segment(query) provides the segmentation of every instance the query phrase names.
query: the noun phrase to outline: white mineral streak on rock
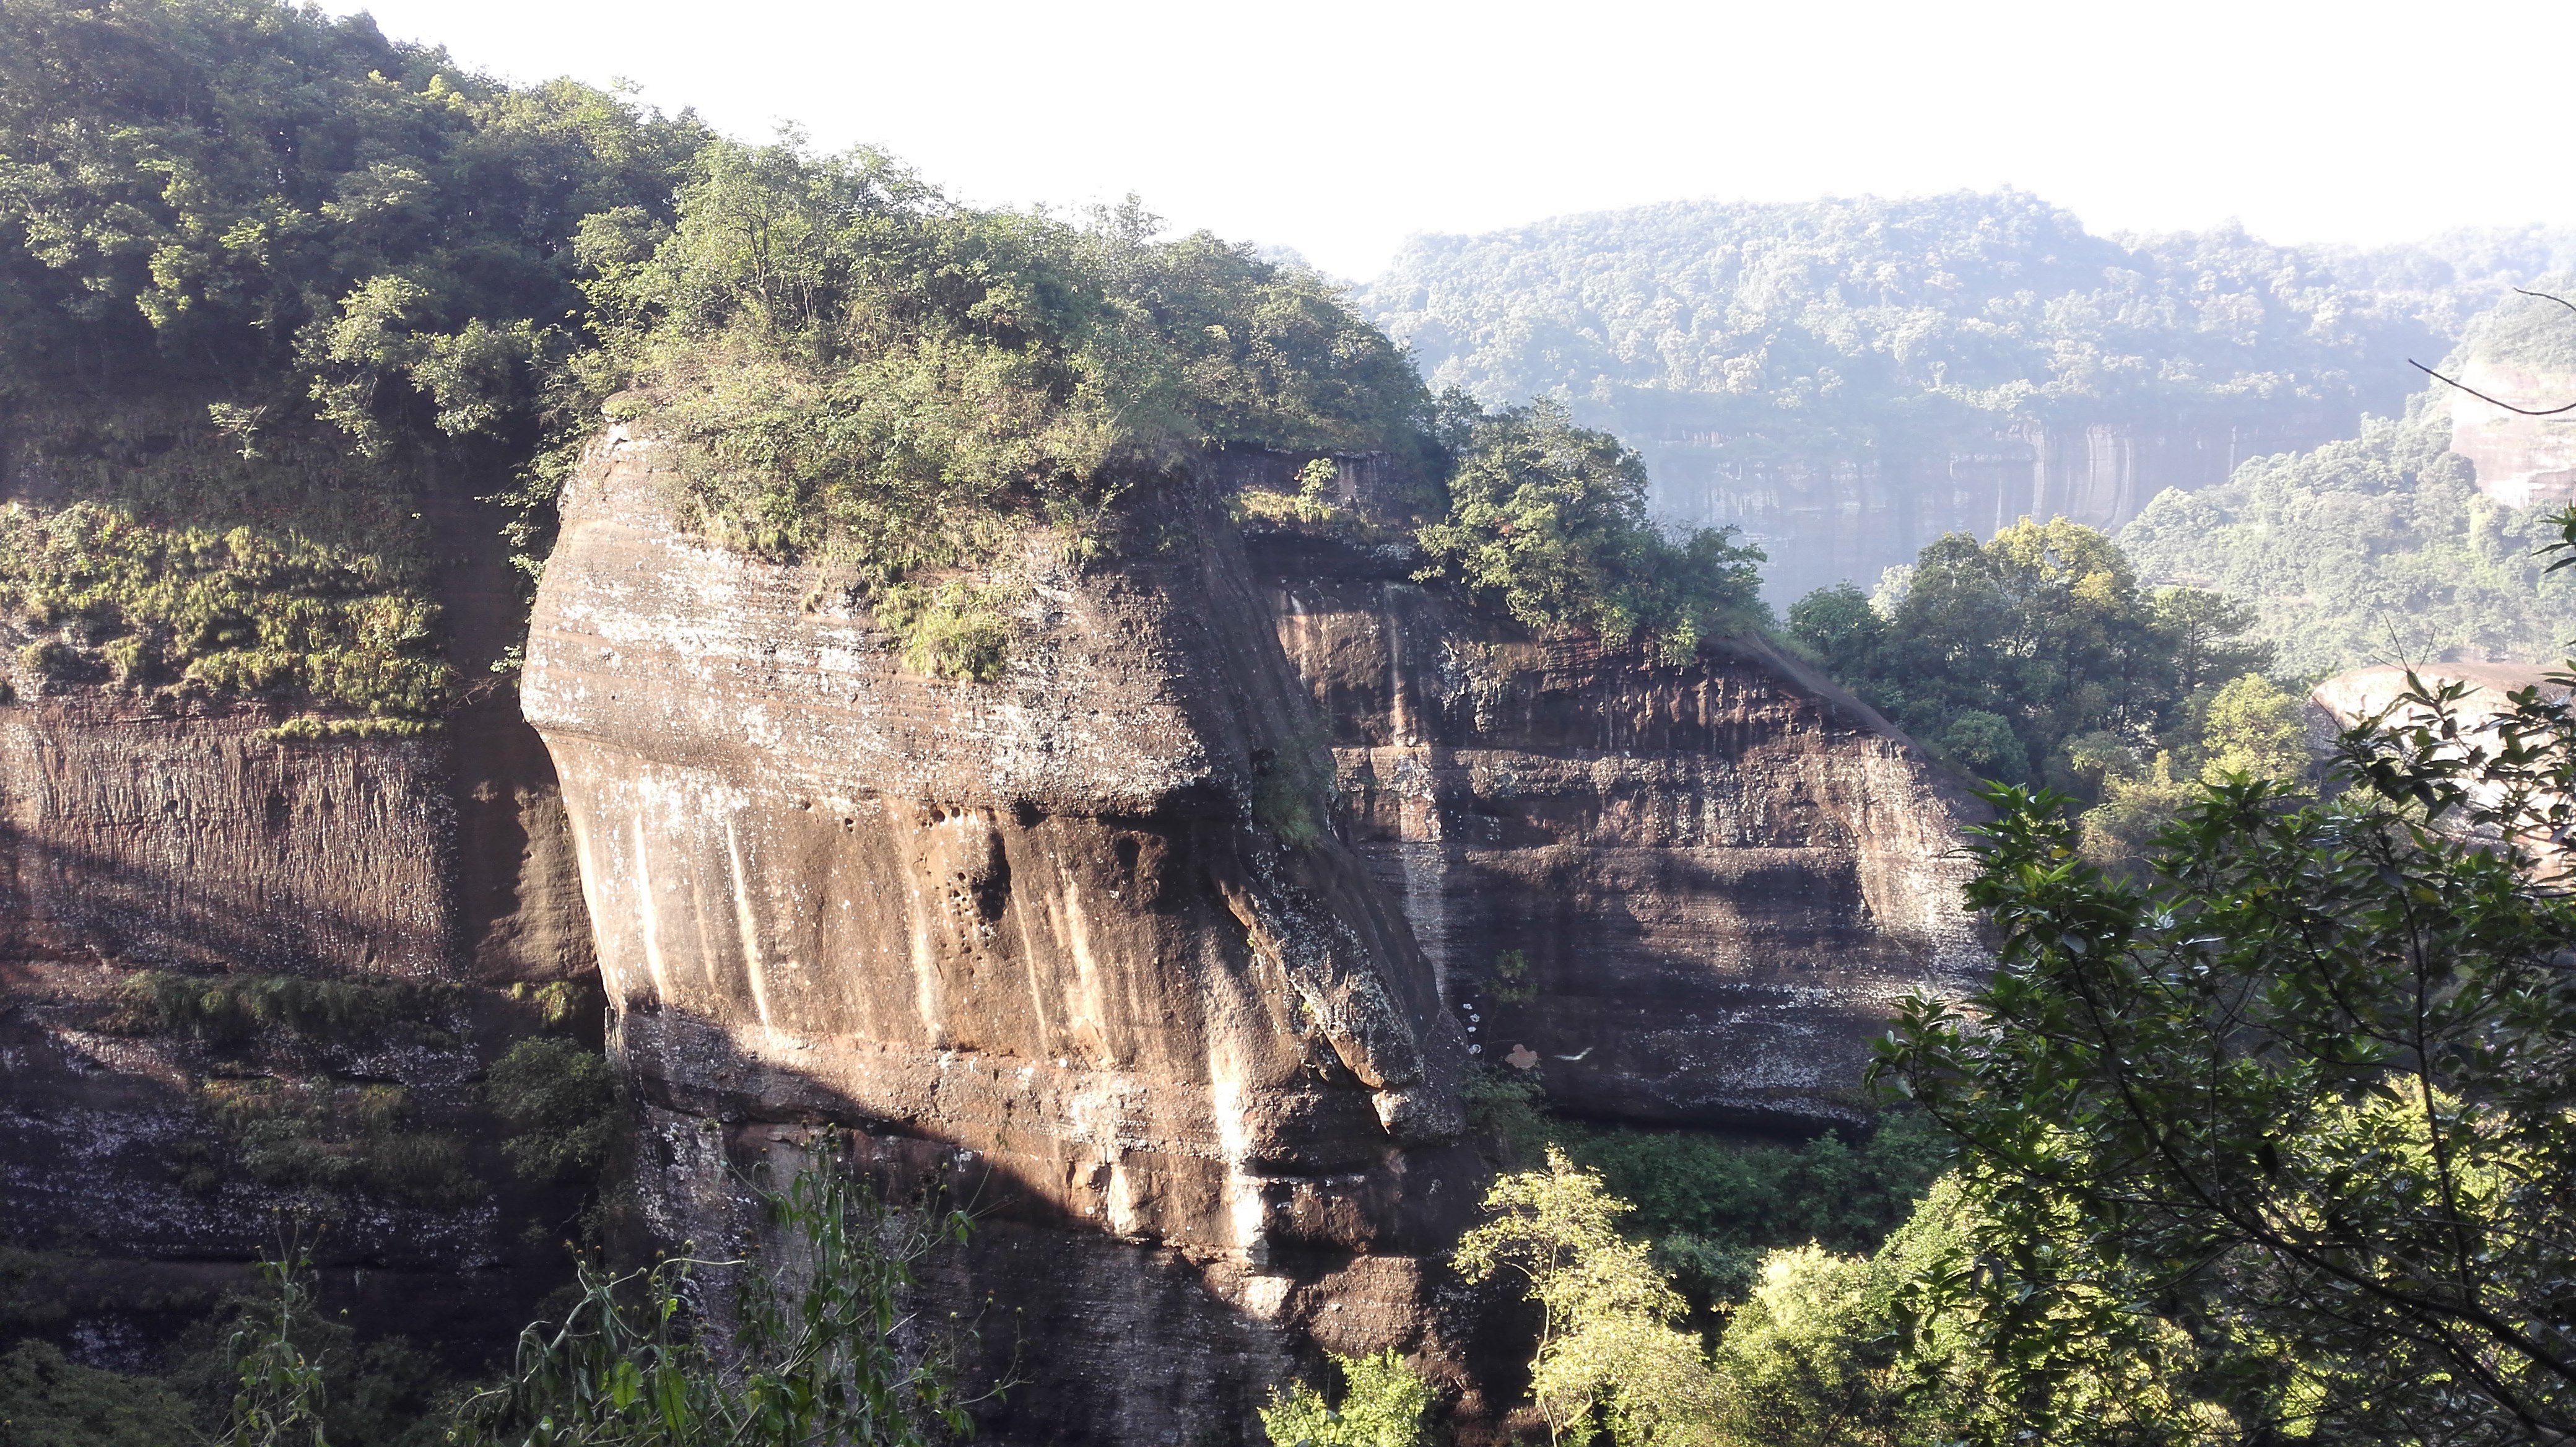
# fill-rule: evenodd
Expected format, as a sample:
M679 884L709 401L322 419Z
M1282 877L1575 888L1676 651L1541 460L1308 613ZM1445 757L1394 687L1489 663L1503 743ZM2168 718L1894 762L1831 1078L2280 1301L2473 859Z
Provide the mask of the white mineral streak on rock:
M598 448L564 495L564 531L534 614L521 700L557 760L616 1005L616 1034L671 1165L644 1174L665 1228L722 1235L724 1154L674 1132L676 1116L707 1116L737 1145L766 1122L831 1120L863 1127L861 1151L891 1174L957 1168L998 1223L978 1232L951 1304L970 1310L996 1288L1046 1321L1041 1386L1013 1398L1037 1425L1010 1439L1181 1440L1241 1417L1317 1312L1337 1303L1336 1350L1419 1342L1429 1319L1414 1257L1451 1239L1474 1201L1472 1156L1454 1144L1463 1047L1396 907L1337 840L1287 847L1251 808L1260 769L1320 737L1218 514L1208 510L1196 546L1067 575L1039 541L1005 566L1030 580L1003 679L984 687L909 676L889 639L812 573L721 553L671 524L664 458L627 440Z
M749 985L763 1030L775 1030L769 999L758 915L751 898L751 878L744 866L739 836L735 823L735 810L729 808L724 815L730 881L740 948Z

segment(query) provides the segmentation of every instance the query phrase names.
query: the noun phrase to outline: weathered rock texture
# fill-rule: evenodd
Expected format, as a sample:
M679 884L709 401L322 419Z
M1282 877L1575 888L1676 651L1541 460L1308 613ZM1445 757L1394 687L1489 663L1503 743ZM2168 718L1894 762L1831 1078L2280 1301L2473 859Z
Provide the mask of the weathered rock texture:
M1013 563L1029 590L1006 679L986 688L908 676L890 639L813 572L728 554L680 532L664 508L663 448L619 430L598 444L572 488L532 626L523 698L561 773L619 1042L659 1136L646 1185L670 1233L725 1231L738 1219L724 1176L823 1120L862 1128L879 1163L906 1172L945 1157L989 1216L948 1286L1018 1311L1028 1378L994 1428L1005 1440L1152 1442L1231 1438L1308 1342L1454 1355L1429 1317L1426 1261L1471 1214L1477 1182L1457 1099L1467 1041L1439 1005L1412 935L1356 857L1318 824L1331 770L1321 731L1214 495L1195 482L1172 483L1162 501L1185 525L1081 577L1037 546Z
M1955 994L1988 963L1959 899L1967 864L1956 852L1960 794L1868 708L1760 642L1723 640L1678 668L1578 639L1542 642L1410 580L1401 564L1367 550L1277 536L1255 544L1255 562L1271 587L1280 640L1328 718L1356 846L1404 909L1439 978L1441 994L1493 1060L1537 1054L1550 1099L1561 1108L1614 1119L1799 1128L1865 1118L1860 1075L1896 1000L1916 989Z
M707 1240L747 1229L740 1172L791 1167L817 1124L850 1125L890 1179L949 1169L988 1221L935 1285L946 1300L1016 1308L1025 1383L989 1425L1002 1441L1233 1441L1265 1388L1321 1346L1406 1348L1458 1383L1471 1322L1443 1308L1432 1255L1467 1221L1479 1183L1455 1094L1472 1050L1541 1045L1551 1092L1575 1108L1632 1118L1814 1126L1854 1118L1862 1048L1902 989L1958 985L1978 957L1955 898L1951 804L1906 745L1862 709L1755 644L1717 650L1685 669L1530 639L1405 582L1389 549L1277 536L1248 554L1222 503L1232 486L1281 483L1300 458L1216 458L1139 505L1167 523L1078 574L1036 540L1002 567L1026 589L1006 676L990 687L923 679L836 578L718 550L673 523L667 449L619 428L592 446L535 610L523 697L561 772L619 1045L648 1109L647 1195L665 1233ZM1347 459L1341 501L1363 513L1401 489L1373 459ZM1507 1005L1490 989L1497 948L1528 951L1536 998Z
M277 715L259 706L172 705L101 687L63 686L0 707L0 1241L50 1254L0 1284L0 1333L36 1329L108 1364L143 1367L276 1247L282 1209L312 1218L326 1299L366 1332L397 1331L476 1363L505 1343L566 1265L549 1234L523 1241L533 1211L550 1232L575 1204L516 1184L473 1086L493 1057L534 1025L534 1009L507 996L510 983L580 979L594 969L570 841L544 752L506 697L467 703L439 734L406 741L279 743L264 734ZM282 979L400 990L409 1018L316 1033L224 1021L221 1040L159 1020L133 993L157 975L205 987ZM489 658L516 611L488 516L467 520L445 590L461 653ZM353 1149L351 1112L398 1100L400 1149L429 1143L457 1169L388 1189L329 1178ZM96 1287L66 1294L67 1271Z

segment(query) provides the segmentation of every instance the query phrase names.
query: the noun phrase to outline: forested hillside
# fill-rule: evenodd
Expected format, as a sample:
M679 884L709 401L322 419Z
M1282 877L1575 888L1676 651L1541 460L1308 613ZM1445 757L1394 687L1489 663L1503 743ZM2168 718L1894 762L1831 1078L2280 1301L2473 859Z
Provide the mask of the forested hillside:
M2114 528L2163 488L2219 483L2245 458L2353 435L2364 413L2393 414L2420 380L2403 359L2446 352L2466 321L2507 287L2562 260L2567 238L2541 232L2461 233L2432 246L2362 253L2271 245L2233 229L2146 238L2103 238L2033 195L2009 192L1777 205L1682 203L1558 219L1479 237L1419 237L1359 299L1417 357L1434 386L1459 385L1490 402L1553 394L1646 452L1664 511L1697 522L1739 524L1770 553L1774 600L1848 580L1865 585L1947 529L1989 532L2026 512Z
M2286 672L2317 677L2368 663L2454 658L2538 661L2557 659L2576 636L2576 582L2534 554L2552 537L2560 503L2549 495L2525 499L2511 477L2480 478L2470 459L2452 450L2461 437L2454 412L2478 403L2446 383L2429 382L2391 417L2366 417L2356 435L2308 450L2252 459L2216 488L2159 494L2118 537L2143 577L2224 591L2252 605L2256 620L2250 636L2270 644ZM2576 371L2576 315L2544 298L2512 296L2475 320L2445 371L2532 390L2529 405L2550 406L2570 399L2551 391ZM2524 429L2565 431L2567 424L2525 421Z

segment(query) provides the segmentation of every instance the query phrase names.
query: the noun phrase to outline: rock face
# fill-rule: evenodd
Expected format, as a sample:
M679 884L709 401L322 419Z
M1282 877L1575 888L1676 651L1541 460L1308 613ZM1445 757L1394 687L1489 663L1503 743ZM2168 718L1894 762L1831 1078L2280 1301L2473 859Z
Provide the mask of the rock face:
M567 1215L567 1202L516 1187L474 1083L534 1013L507 993L511 983L577 980L594 968L570 842L543 750L507 698L467 704L438 735L399 741L278 742L266 733L277 717L261 707L156 702L110 689L75 685L0 705L0 1212L9 1245L33 1249L0 1284L0 1331L44 1333L96 1363L158 1369L158 1352L276 1249L281 1210L308 1216L323 1229L313 1251L326 1302L365 1332L396 1331L479 1368L559 1278L561 1255L520 1240L533 1211ZM464 648L499 648L479 621L516 613L498 557L452 570L446 595ZM269 1003L266 1017L243 1015L241 989ZM493 520L480 517L459 533L488 540Z
M138 1367L276 1241L278 1210L299 1203L325 1227L315 1258L331 1299L367 1328L399 1330L430 1346L499 1340L545 1288L490 1189L464 1189L443 1167L508 1180L472 1091L508 1007L473 990L472 943L485 945L487 967L520 949L562 950L576 972L588 953L577 897L531 898L496 931L461 937L457 764L448 740L286 746L265 739L255 710L162 718L86 696L0 708L0 988L0 1199L18 1242L120 1266L98 1299L29 1319L99 1360ZM400 999L410 1016L386 1031L212 1039L138 1018L134 990L157 976L195 991L247 980L329 983ZM442 1174L346 1194L324 1158L354 1148L340 1127L362 1099L379 1110L398 1102L406 1140L444 1152Z
M2453 425L2451 451L2471 460L2480 492L2510 506L2561 505L2576 499L2576 423L2566 416L2538 417L2520 414L2463 392L2447 396ZM2576 378L2488 360L2472 360L2460 375L2468 388L2530 408L2553 408L2576 398Z
M1271 587L1280 640L1328 718L1357 849L1403 907L1437 974L1443 998L1494 1061L1533 1054L1558 1107L1609 1119L1799 1129L1868 1115L1857 1093L1869 1048L1899 997L1920 988L1950 994L1970 987L1989 961L1958 901L1967 866L1955 853L1961 796L1869 709L1762 643L1724 639L1679 668L1578 640L1541 642L1410 581L1404 568L1365 551L1280 536L1255 543L1255 562Z
M1229 488L1284 477L1298 459L1214 459L1146 505L1172 525L1077 573L1036 540L1004 566L1024 594L1004 679L979 687L908 674L894 642L833 578L717 550L674 524L663 448L615 429L585 459L537 605L522 696L561 773L618 1043L649 1114L645 1191L664 1232L705 1240L745 1229L740 1171L792 1167L818 1124L845 1125L891 1180L944 1169L987 1219L933 1287L948 1303L1015 1306L1023 1384L987 1428L1006 1442L1238 1440L1264 1390L1324 1347L1408 1349L1482 1410L1467 1317L1445 1305L1435 1255L1471 1217L1482 1169L1461 1137L1458 1089L1473 1052L1523 1040L1547 1050L1549 1089L1575 1108L1641 1119L1816 1125L1858 1114L1848 1087L1894 992L1958 984L1978 958L1955 898L1951 804L1902 742L1863 710L1754 644L1677 669L1526 638L1395 577L1397 562L1343 542L1242 536L1222 507ZM1346 459L1342 502L1366 512L1384 467ZM1498 981L1498 950L1526 952L1524 981Z
M1017 562L1029 596L1006 679L986 688L907 675L889 638L805 570L730 555L681 533L664 510L658 446L612 431L571 488L532 626L523 698L561 773L613 1012L612 1028L663 1145L645 1167L651 1206L674 1235L728 1230L737 1216L724 1168L786 1149L815 1121L860 1127L877 1162L902 1174L945 1159L989 1217L947 1289L1017 1309L1027 1378L994 1429L1004 1440L1154 1442L1231 1437L1308 1342L1454 1356L1429 1313L1426 1261L1471 1215L1478 1179L1456 1097L1467 1048L1403 922L1319 813L1331 766L1315 718L1212 492L1176 483L1167 502L1189 523L1169 546L1080 577L1036 548Z

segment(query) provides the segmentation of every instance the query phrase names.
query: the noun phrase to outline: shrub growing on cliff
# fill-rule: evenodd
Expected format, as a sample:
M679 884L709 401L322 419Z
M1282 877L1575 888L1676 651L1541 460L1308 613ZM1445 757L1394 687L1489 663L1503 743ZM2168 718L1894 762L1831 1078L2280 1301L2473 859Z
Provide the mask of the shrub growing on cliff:
M1083 229L1039 216L959 207L877 152L817 158L791 143L756 148L716 141L697 156L671 226L634 211L593 217L581 237L590 297L612 338L607 365L681 451L689 503L710 533L765 555L839 558L881 586L914 569L985 561L1003 530L1031 520L1081 530L1118 492L1203 446L1224 443L1315 448L1405 447L1423 392L1400 353L1303 272L1271 265L1203 235L1156 246L1150 219L1130 209Z
M1447 517L1421 528L1417 541L1434 562L1424 575L1454 579L1534 629L1587 631L1614 645L1642 636L1668 662L1690 658L1701 641L1767 618L1758 596L1760 550L1735 543L1731 530L1696 529L1674 542L1647 517L1647 476L1639 456L1605 433L1575 427L1562 407L1550 401L1494 413L1458 412L1453 400L1446 431L1455 460Z
M317 1042L364 1048L396 1043L450 1044L454 1037L436 1022L452 1015L460 1002L457 987L393 981L320 979L285 975L196 976L148 970L126 978L119 987L119 1006L110 1026L124 1032L186 1034L214 1047L242 1047L270 1030Z
M491 1068L482 1090L483 1100L513 1128L502 1149L515 1170L532 1181L555 1182L596 1176L633 1125L621 1105L613 1067L605 1056L570 1040L535 1037L520 1040Z

